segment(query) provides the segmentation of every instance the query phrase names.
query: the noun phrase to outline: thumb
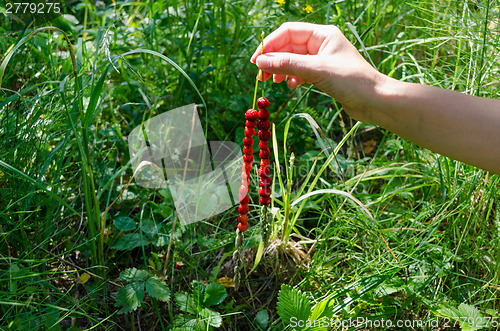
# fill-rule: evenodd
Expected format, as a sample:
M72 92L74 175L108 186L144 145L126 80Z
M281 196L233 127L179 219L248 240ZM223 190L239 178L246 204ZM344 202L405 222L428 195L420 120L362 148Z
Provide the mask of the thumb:
M266 53L257 57L256 62L256 66L263 71L273 74L287 75L299 77L307 81L311 81L314 76L314 67L313 55L305 55L290 53Z

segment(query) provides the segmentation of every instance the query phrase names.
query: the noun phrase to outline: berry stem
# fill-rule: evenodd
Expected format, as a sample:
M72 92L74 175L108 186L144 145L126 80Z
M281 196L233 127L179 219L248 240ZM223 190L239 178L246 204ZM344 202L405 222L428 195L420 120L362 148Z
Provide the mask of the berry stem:
M264 31L262 31L261 34L262 45L261 52L261 56L264 52ZM263 82L262 89L262 97L266 96L265 95L265 85ZM261 72L259 69L259 74L262 74L262 79L264 79L263 74L264 76L264 72ZM255 98L254 99L255 101Z
M254 92L253 104L252 109L255 109L258 88L259 78L262 73L262 72L259 68L258 76L257 74L256 80Z

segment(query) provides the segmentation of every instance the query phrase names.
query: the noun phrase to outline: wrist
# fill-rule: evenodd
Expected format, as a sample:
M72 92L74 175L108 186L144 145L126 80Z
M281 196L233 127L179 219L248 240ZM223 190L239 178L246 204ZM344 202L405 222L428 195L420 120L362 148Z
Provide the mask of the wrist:
M402 91L408 83L402 82L396 79L387 76L381 73L377 72L378 76L374 79L375 82L373 90L373 94L367 105L366 116L364 120L366 122L372 123L380 126L386 128L391 126L395 120L394 113L398 98L400 98Z

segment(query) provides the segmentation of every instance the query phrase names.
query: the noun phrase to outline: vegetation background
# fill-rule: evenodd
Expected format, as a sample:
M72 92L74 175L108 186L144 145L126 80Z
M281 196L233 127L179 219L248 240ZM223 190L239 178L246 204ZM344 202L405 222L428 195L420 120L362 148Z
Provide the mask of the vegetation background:
M309 85L291 91L283 84L264 84L274 124L274 169L273 228L269 245L262 245L257 194L251 193L251 228L246 232L244 256L246 272L255 267L237 290L233 287L232 255L237 221L236 207L209 220L174 229L174 206L168 190L144 189L129 181L132 175L127 139L132 129L156 115L188 103L197 103L208 140L243 141L244 111L251 107L257 69L248 60L262 38L288 20L337 25L379 71L402 80L428 84L485 97L498 98L499 45L499 1L473 0L254 1L101 1L64 1L64 15L49 22L39 19L27 27L25 17L7 14L8 3L0 5L0 298L0 328L8 330L128 330L179 329L262 330L305 329L290 322L292 317L313 321L323 317L333 321L366 320L350 329L373 329L373 321L421 321L414 329L446 328L470 330L497 327L500 314L500 221L498 176L429 152L369 123L354 123L337 102ZM331 329L343 329L337 322Z

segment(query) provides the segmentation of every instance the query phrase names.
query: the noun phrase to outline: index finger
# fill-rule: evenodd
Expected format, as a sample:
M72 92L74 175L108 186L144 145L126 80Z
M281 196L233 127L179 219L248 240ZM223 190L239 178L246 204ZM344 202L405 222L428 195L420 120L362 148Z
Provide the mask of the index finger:
M282 25L268 36L264 40L264 50L262 51L262 44L259 45L251 58L251 62L255 63L256 59L261 53L288 51L292 50L292 52L302 54L317 54L320 47L327 35L325 28L327 26L301 22L289 22Z

